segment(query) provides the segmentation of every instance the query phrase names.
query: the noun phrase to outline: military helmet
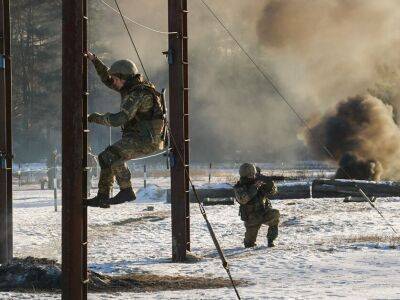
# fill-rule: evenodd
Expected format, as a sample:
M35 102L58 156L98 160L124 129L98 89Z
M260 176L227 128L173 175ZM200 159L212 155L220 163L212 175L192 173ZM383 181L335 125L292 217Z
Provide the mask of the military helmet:
M240 166L239 173L240 177L253 178L255 177L256 172L256 168L254 164L249 163L245 163Z
M119 60L113 63L108 71L109 75L114 75L122 79L127 79L129 76L138 74L138 70L136 66L132 61L128 59L123 59L125 60Z

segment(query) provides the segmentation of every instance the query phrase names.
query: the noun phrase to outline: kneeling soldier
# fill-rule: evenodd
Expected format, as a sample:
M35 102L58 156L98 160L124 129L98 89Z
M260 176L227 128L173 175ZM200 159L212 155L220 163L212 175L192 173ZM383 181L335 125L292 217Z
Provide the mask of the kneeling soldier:
M246 230L244 241L244 245L246 248L255 246L255 244L259 230L262 224L269 225L267 236L268 242L268 247L274 247L274 241L278 235L278 227L280 214L278 209L272 209L271 203L267 196L275 194L277 191L276 187L273 181L265 182L256 179L256 168L253 164L245 163L241 165L239 172L240 176L240 180L234 187L235 194L237 202L240 204L240 214L241 218L244 223Z

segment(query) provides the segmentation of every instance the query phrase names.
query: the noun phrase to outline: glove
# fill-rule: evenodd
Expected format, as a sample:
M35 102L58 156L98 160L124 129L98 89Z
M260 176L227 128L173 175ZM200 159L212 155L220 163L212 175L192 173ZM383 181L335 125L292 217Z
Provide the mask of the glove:
M95 123L102 124L104 120L103 119L103 115L98 113L93 113L89 115L87 119L89 123Z
M276 194L277 190L275 184L271 181L264 184L260 187L260 191L263 195L268 196Z
M251 199L257 195L259 189L262 187L263 183L260 181L258 181L253 184L249 186L248 190L248 194L250 198Z

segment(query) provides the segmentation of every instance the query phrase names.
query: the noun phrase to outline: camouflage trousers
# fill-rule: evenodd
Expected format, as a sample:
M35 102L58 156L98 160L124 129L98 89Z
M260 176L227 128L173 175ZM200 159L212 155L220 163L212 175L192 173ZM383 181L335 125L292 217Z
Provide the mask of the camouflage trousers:
M278 235L278 231L279 219L280 215L279 210L275 209L269 208L262 214L250 214L248 221L245 221L244 224L246 229L244 243L249 245L253 245L256 241L259 229L263 224L269 226L267 236L268 240L272 241L275 240Z
M123 189L131 187L131 173L126 165L126 161L137 158L142 157L155 152L156 151L162 149L162 143L160 140L153 142L149 140L141 140L137 138L129 137L123 137L123 138L107 148L98 155L99 163L101 168L99 181L98 185L99 189L98 193L109 194L111 188L115 177L120 188Z

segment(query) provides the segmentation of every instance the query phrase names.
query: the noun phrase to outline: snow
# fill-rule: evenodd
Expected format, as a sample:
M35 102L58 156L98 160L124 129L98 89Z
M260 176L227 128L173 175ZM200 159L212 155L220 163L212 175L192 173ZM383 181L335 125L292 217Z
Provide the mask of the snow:
M197 189L232 189L232 184L224 183L208 183L197 186Z
M151 184L146 186L146 188L143 187L138 189L136 192L136 203L147 203L162 202L166 202L167 195L167 191L165 189L161 189L158 185L154 184Z
M393 238L393 233L382 218L366 203L343 203L343 199L299 199L294 200L273 200L273 207L279 209L282 214L280 232L275 248L266 248L266 227L261 227L256 249L244 249L242 244L244 228L238 216L238 206L210 206L205 208L230 265L232 276L237 280L249 280L253 285L238 287L243 299L280 299L284 298L309 299L334 298L357 299L400 299L400 274L399 237ZM137 189L138 200L133 203L127 203L106 209L92 208L88 209L89 237L88 262L91 269L109 274L121 274L131 272L146 272L158 274L216 277L226 277L202 216L196 204L191 205L191 246L194 253L203 257L200 262L179 264L171 262L171 234L170 205L165 203L165 191L169 186L169 178L149 178L147 189ZM53 190L40 191L34 186L23 186L14 191L14 252L17 257L33 256L61 260L61 206L56 213L54 209ZM236 299L232 288L211 290L171 291L138 294L126 293L102 294L89 294L90 299ZM400 198L378 198L375 204L389 221L399 230L398 222ZM61 299L60 294L35 294L8 292L0 292L0 299ZM208 176L197 181L196 185L207 184ZM138 178L133 181L136 187L143 184ZM150 202L154 212L148 209Z

